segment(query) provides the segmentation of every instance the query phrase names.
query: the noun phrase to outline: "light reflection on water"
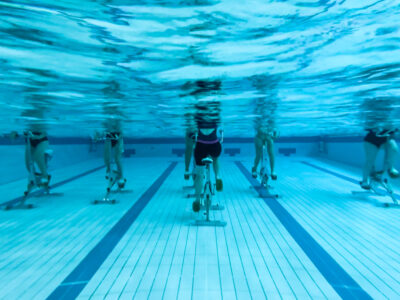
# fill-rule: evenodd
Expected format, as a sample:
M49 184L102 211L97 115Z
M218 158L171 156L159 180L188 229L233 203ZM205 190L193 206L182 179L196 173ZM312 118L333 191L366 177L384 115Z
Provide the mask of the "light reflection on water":
M129 1L69 1L20 1L0 2L0 128L2 132L23 128L32 122L45 123L52 134L65 135L86 135L102 127L105 120L115 117L122 120L126 136L181 136L188 121L199 101L221 101L221 120L228 136L249 136L255 123L273 124L285 135L342 134L361 134L364 128L379 125L399 126L400 42L398 19L400 5L398 1L345 0L339 1L264 1L258 0L244 1L136 1L134 5ZM198 80L212 82L221 81L220 90L196 93Z

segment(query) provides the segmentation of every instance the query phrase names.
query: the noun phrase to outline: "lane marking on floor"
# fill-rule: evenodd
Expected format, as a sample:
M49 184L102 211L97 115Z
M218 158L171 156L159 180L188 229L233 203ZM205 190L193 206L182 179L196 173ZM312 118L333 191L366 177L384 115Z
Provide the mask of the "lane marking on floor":
M135 203L109 231L102 239L86 256L79 264L47 298L52 300L69 299L75 299L81 292L97 271L137 218L176 166L178 162L172 162L153 184L149 187Z
M257 180L253 178L251 174L240 161L235 161L236 164L240 170L256 190L267 205L297 243L336 292L344 299L373 299L370 295L360 287L356 281L326 252L314 239L292 216L275 198L265 197L260 188L260 184Z

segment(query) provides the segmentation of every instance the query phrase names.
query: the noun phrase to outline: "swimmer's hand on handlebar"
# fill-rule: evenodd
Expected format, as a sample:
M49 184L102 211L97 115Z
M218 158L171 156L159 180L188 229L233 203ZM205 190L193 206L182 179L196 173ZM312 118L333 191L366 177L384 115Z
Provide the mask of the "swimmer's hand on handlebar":
M33 134L31 131L27 130L23 132L23 136L30 138L34 135Z
M279 137L280 136L280 132L277 130L273 130L272 134L272 138L275 139Z
M398 130L396 127L395 129L389 130L384 133L382 133L376 132L376 136L379 137L389 137L399 131Z
M92 138L94 142L98 142L104 139L105 136L106 135L99 132L97 130L94 134L93 138Z

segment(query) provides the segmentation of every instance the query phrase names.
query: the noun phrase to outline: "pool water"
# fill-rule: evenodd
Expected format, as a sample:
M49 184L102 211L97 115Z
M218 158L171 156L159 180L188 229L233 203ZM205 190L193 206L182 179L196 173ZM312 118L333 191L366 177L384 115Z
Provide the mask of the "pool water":
M384 175L385 181L366 191L359 186L366 161L364 137L368 128L399 129L399 50L398 2L387 0L219 1L197 0L169 1L0 1L0 253L0 299L358 299L400 299L399 211L394 203L400 200L398 179ZM217 208L209 211L210 221L221 221L224 226L204 222L206 208L194 213L195 186L202 169L190 161L189 179L185 179L185 150L192 148L185 137L196 132L199 124L223 129L219 176L223 183L223 191L215 191L216 176L211 170L212 204ZM33 175L26 137L42 134L47 136L53 154L46 167L50 176L49 189L37 187L24 196ZM271 180L268 156L262 161L269 175L267 185L262 185L260 174L253 178L252 169L256 155L255 136L276 132L274 144L276 180ZM124 152L120 154L126 185L119 189L115 172L107 172L104 156L110 149L110 135L123 133ZM379 150L375 165L377 172L386 167L388 143ZM115 169L119 158L112 157L111 171ZM41 152L36 159L35 170L39 170L38 159L45 157ZM400 169L396 156L394 167Z

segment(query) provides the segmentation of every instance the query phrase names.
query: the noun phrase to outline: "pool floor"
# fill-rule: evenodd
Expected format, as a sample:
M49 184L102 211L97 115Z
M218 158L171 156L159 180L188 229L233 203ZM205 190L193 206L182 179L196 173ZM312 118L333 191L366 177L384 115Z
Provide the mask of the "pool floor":
M192 212L192 180L185 181L183 177L184 164L181 160L129 158L125 160L126 193L112 195L119 202L114 205L92 205L92 201L103 197L106 184L101 160L92 160L53 172L54 191L64 195L32 197L29 202L38 206L31 210L0 211L0 299L274 299L400 298L400 209L382 207L381 203L391 200L362 192L358 184L360 170L322 159L308 157L279 158L277 162L278 181L272 183L274 193L280 194L276 200L266 197L249 174L253 158L228 158L222 161L221 173L225 189L215 194L215 201L224 206L224 210L211 212L211 218L226 221L226 227L198 227L191 224L204 216ZM26 187L25 179L0 186L3 203L18 198Z

